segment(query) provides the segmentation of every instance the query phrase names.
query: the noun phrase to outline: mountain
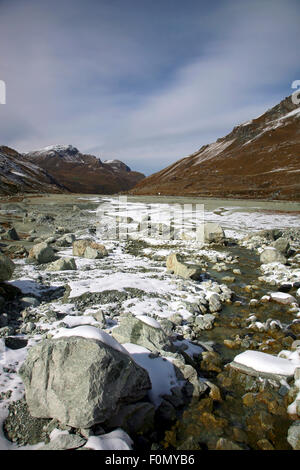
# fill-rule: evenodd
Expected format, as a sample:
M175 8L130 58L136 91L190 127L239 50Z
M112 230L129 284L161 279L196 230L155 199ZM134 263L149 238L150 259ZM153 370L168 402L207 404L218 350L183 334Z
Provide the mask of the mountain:
M28 161L20 154L16 151L8 147L0 146L0 195L10 195L18 193L28 192L32 193L36 192L41 193L52 192L63 192L68 190L63 185L59 183L46 171L38 166Z
M153 195L153 194L243 198L264 198L290 200L300 200L300 109L292 102L291 97L287 97L277 105L257 118L237 126L226 136L219 139L213 143L202 147L193 154L178 161L164 169L143 180L129 193L139 195Z
M117 192L129 190L145 177L142 173L132 171L129 167L119 160L110 160L102 162L99 158L88 154L83 154L76 148L71 145L57 145L24 154L24 158L28 161L42 168L70 191L76 193L85 193L112 194Z

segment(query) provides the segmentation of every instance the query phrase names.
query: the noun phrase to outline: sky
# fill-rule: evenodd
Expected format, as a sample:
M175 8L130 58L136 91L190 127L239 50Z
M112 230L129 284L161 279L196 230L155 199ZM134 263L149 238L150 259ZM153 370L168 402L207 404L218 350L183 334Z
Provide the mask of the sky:
M92 153L102 160L116 158L126 162L131 168L149 175L225 135L236 125L256 117L292 93L291 83L300 79L299 49L300 0L215 0L211 2L196 0L0 0L0 79L6 83L6 104L0 104L0 145L8 145L22 153L55 144L71 144L84 153Z

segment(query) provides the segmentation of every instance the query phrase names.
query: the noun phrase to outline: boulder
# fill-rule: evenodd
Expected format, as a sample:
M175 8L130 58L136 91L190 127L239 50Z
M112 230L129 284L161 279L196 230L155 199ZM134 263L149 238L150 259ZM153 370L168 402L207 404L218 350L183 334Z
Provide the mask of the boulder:
M274 262L285 264L287 261L285 256L275 248L273 247L268 247L261 253L260 257L260 261L262 264L266 264Z
M219 294L218 293L214 293L210 295L209 300L209 309L211 313L217 312L221 310L222 308L221 298Z
M281 237L272 243L272 247L273 247L279 251L281 253L285 255L287 254L290 248L290 244L288 240L286 238L282 237Z
M166 264L168 271L169 271L176 275L186 279L192 279L196 280L199 279L200 275L201 275L202 271L201 267L196 265L190 265L182 262L178 259L179 257L176 253L172 253L167 257Z
M55 261L48 266L47 270L52 271L74 270L78 269L77 268L74 258L66 257L67 258L62 258Z
M2 254L0 254L0 281L6 281L10 279L11 279L13 272L15 268L15 264L6 256Z
M93 259L99 259L109 255L104 245L97 243L92 240L85 239L81 239L81 240L74 241L73 246L73 255L76 256Z
M43 242L36 245L35 244L29 252L29 260L33 259L39 264L43 264L51 262L55 260L56 258L55 254L53 250L47 243Z
M112 334L115 339L121 343L131 343L142 346L154 352L158 350L173 350L173 345L161 327L153 326L150 324L146 323L139 318L132 315L128 315L120 318L120 325L112 330Z
M58 237L56 244L59 246L63 247L67 247L72 246L72 245L76 238L74 234L66 234L59 238Z
M206 243L210 243L214 242L217 243L221 243L223 242L225 238L225 234L223 228L219 225L215 223L205 223L204 226L204 242Z
M277 303L285 305L290 305L294 303L297 303L297 301L295 297L287 293L281 292L275 292L270 294L271 300L272 300Z
M101 332L105 342L96 339L77 336L62 337L54 339L42 341L30 349L26 360L20 368L19 373L24 383L27 403L32 416L42 418L55 418L63 424L78 428L88 428L97 423L101 423L108 420L117 414L121 406L139 401L143 398L151 387L151 383L147 372L134 361L119 344L106 334ZM108 336L109 340L104 339Z
M196 317L195 322L196 326L201 330L210 330L214 327L213 326L215 320L215 316L211 314L203 314L205 315L200 315Z
M121 408L119 412L112 417L106 424L105 422L105 427L109 429L114 429L119 427L125 430L129 435L140 433L146 433L154 429L154 424L155 406L148 402L138 402L140 403L130 404L125 406Z
M300 450L300 420L296 420L289 429L288 432L287 440L291 446L294 450Z
M39 450L69 450L78 448L86 444L86 440L75 434L71 434L64 432L59 432L57 436L52 439L49 443L39 448Z

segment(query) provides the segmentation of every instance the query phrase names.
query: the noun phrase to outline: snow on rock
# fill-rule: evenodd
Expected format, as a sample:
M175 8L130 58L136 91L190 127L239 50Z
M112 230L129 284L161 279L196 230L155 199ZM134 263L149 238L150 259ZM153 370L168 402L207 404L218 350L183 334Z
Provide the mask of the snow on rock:
M258 351L247 350L234 358L233 364L245 366L258 372L267 374L271 374L288 377L293 375L296 368L297 364L289 358L278 357Z
M286 293L280 292L275 292L270 294L271 300L281 304L288 305L295 303L297 303L297 300L291 295Z
M64 337L79 336L85 338L98 340L116 350L123 353L128 354L127 350L111 336L107 333L93 326L86 325L84 326L78 326L74 328L62 328L54 335L54 339Z
M160 329L161 329L161 325L154 319L148 316L144 315L137 315L136 318L137 318L143 322L155 328Z
M126 432L119 428L107 434L99 436L91 436L84 447L95 450L132 450L132 446L133 442L129 435Z

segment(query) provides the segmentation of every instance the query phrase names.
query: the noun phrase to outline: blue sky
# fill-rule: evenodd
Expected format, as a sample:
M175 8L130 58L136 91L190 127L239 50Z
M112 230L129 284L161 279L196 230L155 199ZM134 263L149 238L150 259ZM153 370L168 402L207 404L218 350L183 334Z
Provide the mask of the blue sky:
M300 36L299 32L300 0L216 0L212 2L197 0L50 0L0 0L0 79L7 83L7 105L0 105L0 144L8 145L22 152L54 144L72 144L84 152L95 154L102 159L119 158L135 169L150 174L226 134L237 124L255 117L290 94L292 81L300 78L299 56Z

